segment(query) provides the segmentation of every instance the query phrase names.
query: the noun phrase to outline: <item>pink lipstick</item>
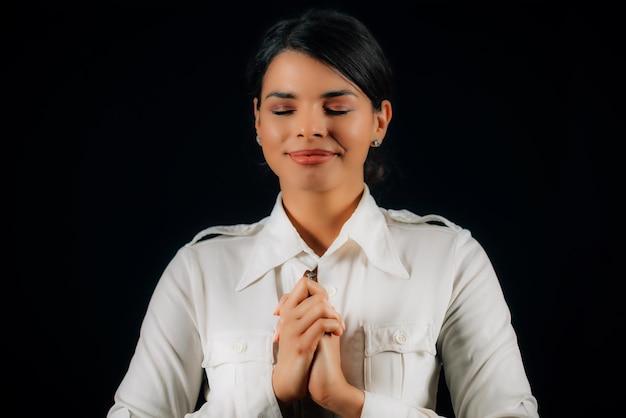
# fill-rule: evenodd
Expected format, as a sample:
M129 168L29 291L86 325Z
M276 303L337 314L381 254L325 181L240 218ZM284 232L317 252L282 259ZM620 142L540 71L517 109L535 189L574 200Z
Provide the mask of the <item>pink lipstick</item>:
M318 149L310 149L306 150L300 150L287 153L293 161L298 164L305 165L315 165L324 163L330 160L336 156L334 152Z

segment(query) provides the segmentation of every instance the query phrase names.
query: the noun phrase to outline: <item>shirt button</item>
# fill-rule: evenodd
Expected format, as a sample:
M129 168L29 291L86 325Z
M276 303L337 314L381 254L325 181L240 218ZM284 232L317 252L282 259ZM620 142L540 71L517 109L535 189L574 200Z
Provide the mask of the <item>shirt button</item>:
M334 296L337 292L337 288L333 286L330 286L326 288L327 292L330 297Z
M234 353L239 354L245 351L245 343L241 342L236 342L238 343L233 344L232 349Z
M408 336L403 332L399 331L394 334L394 341L399 344L403 344L407 343L408 339Z

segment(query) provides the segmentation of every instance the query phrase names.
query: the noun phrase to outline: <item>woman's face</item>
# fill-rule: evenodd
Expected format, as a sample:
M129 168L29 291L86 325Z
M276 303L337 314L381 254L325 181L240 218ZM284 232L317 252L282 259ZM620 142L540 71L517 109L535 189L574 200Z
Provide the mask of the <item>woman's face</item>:
M278 177L283 191L297 190L304 191L327 191L340 187L363 187L363 166L373 140L382 141L391 117L391 104L384 100L381 112L374 111L370 100L359 88L333 69L303 53L291 51L285 51L275 57L269 66L265 75L261 92L259 110L257 106L259 98L254 99L255 126L267 163Z

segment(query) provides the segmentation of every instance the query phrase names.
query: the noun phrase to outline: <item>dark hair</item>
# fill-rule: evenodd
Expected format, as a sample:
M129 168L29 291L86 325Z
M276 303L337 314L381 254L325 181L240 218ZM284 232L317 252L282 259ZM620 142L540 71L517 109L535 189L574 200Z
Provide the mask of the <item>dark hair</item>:
M392 88L392 70L382 48L367 27L355 17L333 9L310 9L300 16L286 19L277 22L266 31L256 53L249 62L247 75L251 96L259 99L260 106L263 78L270 63L279 53L289 50L301 52L335 69L361 89L370 100L375 111L381 110L382 100L391 100ZM384 158L380 148L371 148L364 166L364 179L369 184L376 184L385 177Z

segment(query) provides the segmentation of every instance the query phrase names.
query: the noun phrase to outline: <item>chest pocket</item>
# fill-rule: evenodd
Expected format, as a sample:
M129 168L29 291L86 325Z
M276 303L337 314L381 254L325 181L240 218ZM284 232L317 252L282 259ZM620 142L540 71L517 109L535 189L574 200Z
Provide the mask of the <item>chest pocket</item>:
M202 366L205 368L210 388L232 388L239 383L249 381L271 371L274 360L272 333L253 333L243 331L239 333L232 333L214 336L209 341Z
M424 323L399 322L376 325L364 325L365 340L364 381L366 390L387 395L399 399L404 399L413 404L428 406L433 405L435 400L440 368L440 364L436 357L436 351L432 328L432 324Z

